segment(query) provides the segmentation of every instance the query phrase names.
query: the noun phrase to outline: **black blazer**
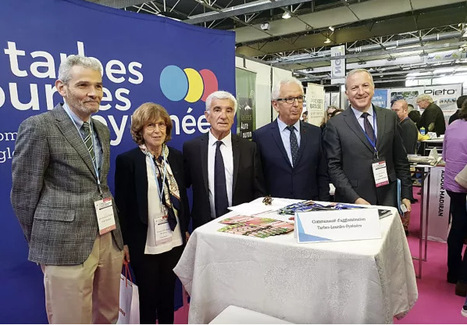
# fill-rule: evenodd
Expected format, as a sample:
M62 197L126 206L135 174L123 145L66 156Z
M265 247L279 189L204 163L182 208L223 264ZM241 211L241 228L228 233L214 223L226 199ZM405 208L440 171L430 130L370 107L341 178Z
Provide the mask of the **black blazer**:
M412 198L412 190L409 167L407 156L400 133L400 126L396 114L391 110L373 106L376 114L377 128L377 140L376 147L379 153L379 157L385 160L390 184L376 188L371 165L374 161L374 150L367 139L354 114L350 107L340 114L329 120L323 133L323 143L328 162L330 179L336 188L335 196L336 201L354 203L356 199L360 197L373 204L392 206L398 207L397 196L397 178L401 179L401 198Z
M207 133L184 143L183 148L184 163L186 172L185 175L187 187L192 186L193 194L193 206L191 211L191 215L194 229L212 220L209 199L208 176L208 152L209 134ZM232 200L233 205L244 203L265 195L261 164L255 144L236 135L232 134L233 163L234 167L233 181Z
M115 199L117 207L119 211L119 218L125 245L129 245L131 259L136 261L144 255L144 249L146 241L148 222L148 204L147 197L148 185L147 180L146 157L138 147L117 156L116 161L115 184ZM173 148L169 147L168 161L173 173L179 188L181 199L181 207L178 215L183 242L186 240L185 233L187 231L189 219L188 214L188 203L184 178L183 157L180 151Z
M327 173L327 168L325 158L322 151L321 136L321 129L313 125L300 121L300 142L299 155L296 166L292 167L288 157L280 135L277 119L276 120L264 126L253 133L253 139L256 143L261 157L265 178L267 193L275 197L298 199L329 200L329 179Z

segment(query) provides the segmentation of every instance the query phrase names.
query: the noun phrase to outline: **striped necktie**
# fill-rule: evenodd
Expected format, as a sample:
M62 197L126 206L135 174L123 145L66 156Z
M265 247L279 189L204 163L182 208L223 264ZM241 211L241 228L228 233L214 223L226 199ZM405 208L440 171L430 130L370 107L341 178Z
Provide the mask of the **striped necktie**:
M96 160L94 149L93 146L93 143L90 130L90 126L89 122L84 122L82 126L83 133L84 137L84 142L87 149L90 154L90 155L94 165Z

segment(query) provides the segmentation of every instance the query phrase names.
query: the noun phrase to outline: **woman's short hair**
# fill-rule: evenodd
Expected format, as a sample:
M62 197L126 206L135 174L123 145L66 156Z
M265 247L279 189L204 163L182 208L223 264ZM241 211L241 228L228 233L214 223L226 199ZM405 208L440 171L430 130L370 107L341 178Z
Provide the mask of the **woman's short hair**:
M463 119L467 121L467 99L463 102L462 106L459 111L458 115L460 119Z
M160 119L162 119L166 126L166 137L164 143L168 142L171 138L171 133L173 125L170 117L168 113L164 107L158 104L150 102L147 102L138 107L134 112L131 119L131 127L130 131L133 139L138 145L144 144L143 129L148 123L155 122Z

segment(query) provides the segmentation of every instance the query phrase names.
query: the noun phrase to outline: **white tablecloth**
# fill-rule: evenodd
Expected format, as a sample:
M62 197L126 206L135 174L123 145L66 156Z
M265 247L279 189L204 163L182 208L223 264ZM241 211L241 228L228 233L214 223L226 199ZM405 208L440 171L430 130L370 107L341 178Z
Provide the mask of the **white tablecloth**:
M191 296L189 323L208 323L229 305L239 306L294 323L391 323L394 316L401 318L412 308L418 296L414 269L411 256L400 219L394 208L394 214L381 220L382 238L374 240L297 244L293 233L266 238L256 238L217 232L223 225L214 220L194 231L180 260L174 270ZM285 221L289 216L268 215ZM233 211L223 217L235 215Z

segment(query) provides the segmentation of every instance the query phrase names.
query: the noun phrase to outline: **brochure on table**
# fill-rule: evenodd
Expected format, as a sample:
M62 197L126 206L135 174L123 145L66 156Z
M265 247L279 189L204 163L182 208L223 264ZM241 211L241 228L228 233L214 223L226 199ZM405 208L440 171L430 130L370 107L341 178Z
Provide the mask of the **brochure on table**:
M295 216L295 222L294 233L298 243L321 242L354 240L375 239L381 238L381 230L378 209L367 208L369 209L344 210L326 211L297 212Z

